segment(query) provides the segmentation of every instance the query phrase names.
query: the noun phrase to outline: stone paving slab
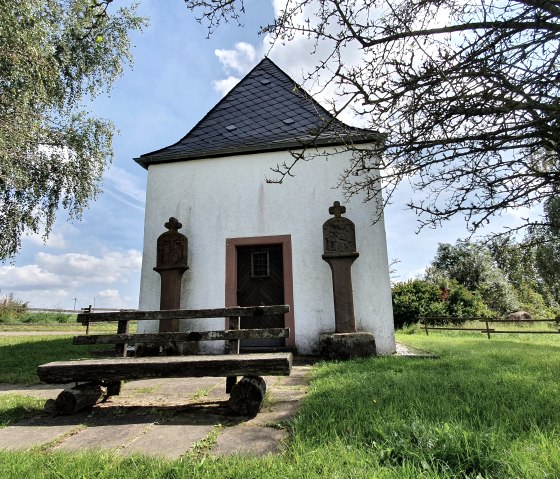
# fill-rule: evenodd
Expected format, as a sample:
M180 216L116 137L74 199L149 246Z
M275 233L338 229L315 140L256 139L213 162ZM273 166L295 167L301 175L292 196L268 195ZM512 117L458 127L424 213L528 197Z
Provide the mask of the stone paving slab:
M140 435L119 451L123 454L132 454L137 453L151 455L163 456L172 459L176 459L180 457L193 447L194 444L207 437L215 425L171 424L154 424L141 435Z
M100 450L115 449L121 448L141 434L150 424L130 424L110 425L87 427L76 434L69 437L63 442L54 448L54 450L74 451L86 449L96 449Z
M0 429L0 450L26 450L52 442L60 439L72 431L80 428L85 419L85 414L76 414L78 415L53 418L46 416L37 416Z
M266 427L242 425L232 427L227 428L218 436L216 445L210 451L211 455L222 456L236 454L259 456L281 452L282 443L288 439L288 431Z

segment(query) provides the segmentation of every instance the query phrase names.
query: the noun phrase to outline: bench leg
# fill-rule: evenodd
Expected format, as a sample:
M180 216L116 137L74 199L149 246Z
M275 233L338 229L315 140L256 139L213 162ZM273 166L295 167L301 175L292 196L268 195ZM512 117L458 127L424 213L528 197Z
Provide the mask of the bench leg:
M54 415L70 415L78 412L82 410L90 408L96 404L101 397L103 392L101 387L96 383L84 383L62 391L55 400L49 399L45 405L45 411Z
M121 390L122 382L120 381L112 381L106 383L107 391L107 396L110 396L119 395Z
M241 379L232 389L228 402L228 406L237 414L247 416L255 416L260 410L264 401L266 390L266 382L262 377L256 376L246 376Z
M236 385L237 381L237 377L235 376L228 376L226 379L226 394L231 394L231 392L234 386Z

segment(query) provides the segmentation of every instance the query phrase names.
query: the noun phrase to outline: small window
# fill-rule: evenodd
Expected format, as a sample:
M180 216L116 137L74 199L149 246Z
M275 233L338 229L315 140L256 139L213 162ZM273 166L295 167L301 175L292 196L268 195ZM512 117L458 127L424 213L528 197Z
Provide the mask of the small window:
M269 261L269 254L268 250L264 251L251 252L251 278L261 278L270 276Z

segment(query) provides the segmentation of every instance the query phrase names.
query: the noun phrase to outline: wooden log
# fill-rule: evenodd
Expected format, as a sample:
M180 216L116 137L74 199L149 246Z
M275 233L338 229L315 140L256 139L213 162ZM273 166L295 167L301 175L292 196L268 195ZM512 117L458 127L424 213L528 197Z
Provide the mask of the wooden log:
M232 388L230 397L228 401L228 405L233 412L239 415L250 416L254 416L260 411L265 397L266 389L266 382L262 377L256 376L244 377Z
M37 368L37 374L42 381L55 384L77 381L82 382L105 382L158 377L212 377L245 376L289 375L291 371L292 359L292 353L261 353L259 354L222 355L153 357L88 359L82 360L53 362L42 365Z
M129 321L134 320L140 321L145 320L160 320L188 319L221 318L236 316L263 316L283 314L289 312L289 305L275 305L269 306L232 307L213 309L185 310L168 310L146 311L131 311L104 313L81 313L77 315L77 322L81 323L113 321L125 320Z
M146 343L161 344L170 342L224 340L228 341L244 339L280 339L289 337L290 332L288 328L270 328L266 329L227 330L207 331L196 331L177 333L156 333L134 334L117 334L74 336L73 343L77 345L92 344Z
M96 404L102 395L103 391L100 385L96 383L87 383L65 389L59 394L55 400L48 400L45 406L45 410L51 414L60 415L69 415L91 407Z

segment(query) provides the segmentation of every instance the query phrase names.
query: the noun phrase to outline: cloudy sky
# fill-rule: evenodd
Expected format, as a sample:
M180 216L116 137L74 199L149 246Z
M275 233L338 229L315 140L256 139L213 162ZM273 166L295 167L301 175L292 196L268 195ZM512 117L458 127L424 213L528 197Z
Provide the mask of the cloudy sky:
M207 27L198 24L181 0L140 0L139 13L150 18L150 26L142 33L134 36L134 68L126 70L109 96L96 99L90 109L94 115L112 120L119 131L114 143L115 159L104 178L103 192L84 214L82 221L70 223L62 212L47 243L37 236L25 237L20 255L0 266L0 296L11 294L35 307L78 308L93 304L97 307L135 308L138 304L144 213L146 171L132 159L175 142L183 136L210 110L231 87L267 54L296 81L301 81L305 65L311 66L315 59L309 52L311 47L303 38L285 46L276 44L271 51L268 40L257 35L258 28L273 19L274 2L270 0L251 0L247 2L247 12L242 29L233 24L222 26L207 40ZM437 230L425 230L416 235L415 215L403 207L413 193L405 184L385 213L389 258L401 261L395 266L397 279L407 279L419 275L434 256L438 242L452 242L466 234L462 220L458 219ZM512 223L516 214L503 217L502 223Z

